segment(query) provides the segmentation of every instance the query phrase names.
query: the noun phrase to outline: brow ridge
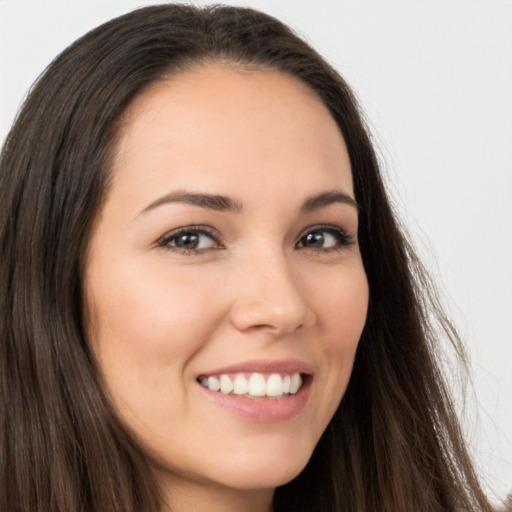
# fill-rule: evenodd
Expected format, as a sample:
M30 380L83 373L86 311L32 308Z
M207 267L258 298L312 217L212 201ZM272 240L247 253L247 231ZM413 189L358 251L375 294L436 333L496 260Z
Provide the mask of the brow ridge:
M144 213L154 209L164 204L179 202L217 211L240 212L243 210L242 204L236 200L225 196L213 194L198 193L183 191L178 191L168 194L167 194L148 205L141 213Z
M180 202L216 211L224 211L238 213L243 212L243 206L241 202L236 199L221 195L183 191L177 191L164 195L147 206L141 213L145 213L162 205ZM300 209L301 213L309 213L336 203L342 203L359 209L357 202L347 194L339 190L332 190L317 194L306 199Z
M332 190L320 193L306 199L301 208L301 212L305 213L314 211L328 206L335 203L343 203L353 207L359 210L359 206L355 200L347 194L339 190Z

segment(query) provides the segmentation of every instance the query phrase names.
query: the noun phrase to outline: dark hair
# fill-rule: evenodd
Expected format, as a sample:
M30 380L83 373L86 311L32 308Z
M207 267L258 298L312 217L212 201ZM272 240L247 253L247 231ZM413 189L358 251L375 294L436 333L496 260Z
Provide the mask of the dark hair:
M91 511L111 512L160 511L158 488L149 469L148 457L116 417L102 392L82 328L81 265L93 219L100 208L109 179L110 157L116 142L118 120L132 100L154 82L204 62L219 61L289 73L306 83L323 101L343 133L351 161L355 195L360 209L359 242L370 290L369 311L350 382L340 406L303 472L293 482L276 489L275 511L305 510L310 511L392 512L477 511L491 510L472 467L437 359L437 335L431 320L436 320L459 353L463 354L457 337L441 314L431 287L391 211L372 145L352 93L344 81L317 53L278 20L254 10L219 6L206 8L178 5L162 5L139 9L107 23L85 35L55 59L33 87L7 139L0 159L0 352L0 509L12 512L68 512Z

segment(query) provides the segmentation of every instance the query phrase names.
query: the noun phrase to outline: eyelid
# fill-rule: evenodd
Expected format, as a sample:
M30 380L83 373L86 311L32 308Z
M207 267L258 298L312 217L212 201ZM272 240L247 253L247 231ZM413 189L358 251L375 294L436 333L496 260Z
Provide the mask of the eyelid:
M310 248L312 251L323 252L335 250L338 251L355 243L356 237L345 229L339 226L330 224L315 224L304 229L299 236L296 245L301 241L301 239L309 233L317 231L325 231L337 235L340 239L339 246L331 248L319 248L321 249ZM308 249L308 247L301 246L300 248Z
M206 225L189 225L176 228L168 232L157 240L156 245L161 248L188 255L200 254L213 249L223 249L221 233L213 227ZM351 245L355 242L356 236L352 235L345 229L337 225L327 224L314 224L304 228L298 237L295 247L299 249L304 249L319 253L333 251L339 251ZM171 240L180 236L189 233L200 235L208 235L218 247L201 248L197 249L189 249L182 247L170 245ZM337 238L338 242L335 247L317 248L299 245L303 237L312 232L317 232L321 231L328 232Z
M220 233L215 229L210 226L204 225L187 225L169 231L157 240L157 246L171 250L182 251L180 252L200 253L208 249L189 250L175 246L168 245L170 240L178 237L183 234L191 233L207 235L221 247L221 240Z

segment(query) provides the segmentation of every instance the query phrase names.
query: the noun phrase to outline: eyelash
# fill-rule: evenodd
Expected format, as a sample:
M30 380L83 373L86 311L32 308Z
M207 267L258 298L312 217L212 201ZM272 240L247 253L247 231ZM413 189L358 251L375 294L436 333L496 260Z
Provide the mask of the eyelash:
M301 234L297 243L301 242L306 237L315 233L327 233L335 238L337 243L335 247L321 248L311 248L309 249L317 253L322 254L336 252L340 252L354 243L354 237L350 235L344 230L338 227L330 225L317 225L309 227ZM302 247L303 249L307 249L307 247Z
M190 256L199 255L211 249L210 247L201 249L196 248L188 249L171 244L171 242L176 240L185 235L199 236L204 235L208 236L217 246L215 249L224 249L219 241L220 237L217 231L207 226L202 226L192 225L177 229L163 236L158 242L158 246L168 250L174 251L186 256ZM309 249L304 246L297 246L300 242L304 243L305 237L317 233L326 233L334 237L337 243L335 247L319 248L309 248L312 251L319 254L324 254L334 252L340 252L347 247L354 243L354 237L350 235L344 230L335 226L329 225L316 225L306 228L299 237L296 245L297 249Z
M220 245L218 240L220 237L217 231L207 226L202 226L193 225L179 228L163 236L158 242L158 246L168 250L174 251L187 256L198 255L210 249L188 249L171 245L171 242L185 235L194 235L198 236L202 235L206 235L218 245Z

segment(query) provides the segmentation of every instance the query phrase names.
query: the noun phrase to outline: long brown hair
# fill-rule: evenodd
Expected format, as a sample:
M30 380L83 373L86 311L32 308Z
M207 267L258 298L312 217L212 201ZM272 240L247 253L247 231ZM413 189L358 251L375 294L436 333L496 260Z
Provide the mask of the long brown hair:
M371 293L368 316L357 354L351 380L340 406L304 471L293 481L275 491L275 511L427 512L491 510L472 467L437 359L439 330L432 327L433 318L459 354L463 354L457 337L443 317L427 278L395 219L383 185L374 151L357 105L347 84L315 51L278 20L254 10L231 7L200 8L180 5L145 7L111 21L85 35L55 59L33 87L4 145L0 166L0 509L11 512L157 512L163 506L145 454L114 414L101 389L82 328L81 261L87 246L89 230L108 186L110 156L116 141L116 123L130 102L153 82L203 62L221 60L255 68L270 68L294 75L316 92L335 119L345 139L351 161L356 199L361 208L359 226L360 247Z

